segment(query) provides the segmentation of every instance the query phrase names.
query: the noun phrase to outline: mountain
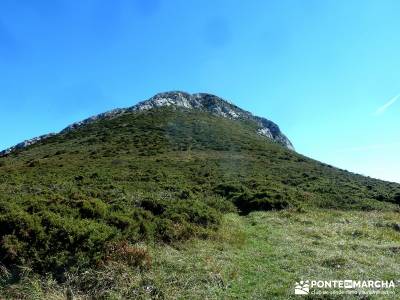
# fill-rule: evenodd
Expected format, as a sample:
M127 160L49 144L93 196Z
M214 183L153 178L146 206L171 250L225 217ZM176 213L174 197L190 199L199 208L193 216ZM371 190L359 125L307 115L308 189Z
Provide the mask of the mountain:
M251 120L258 124L257 133L273 140L289 149L294 150L293 145L281 131L277 125L271 121L260 117L254 116L249 112L245 111L223 99L211 94L204 93L190 94L183 92L171 92L159 93L148 100L141 102L134 106L124 109L115 109L89 118L71 125L61 131L61 134L75 129L100 119L111 118L135 111L142 111L166 106L189 109L194 109L212 113L216 115L232 119L243 120ZM55 135L55 133L51 133L27 140L0 152L0 156L4 156L16 150L25 148L26 147Z
M114 110L71 125L58 134L45 136L4 153L0 160L0 260L2 265L18 278L20 267L27 267L37 274L52 274L59 282L65 281L65 272L81 272L119 259L136 267L147 263L147 256L129 245L140 243L154 243L171 244L196 237L205 239L211 236L220 228L224 215L229 212L244 216L256 211L294 210L299 212L311 210L372 211L399 212L400 185L357 175L311 159L293 151L293 146L276 124L266 119L255 116L212 94L161 93L131 108Z

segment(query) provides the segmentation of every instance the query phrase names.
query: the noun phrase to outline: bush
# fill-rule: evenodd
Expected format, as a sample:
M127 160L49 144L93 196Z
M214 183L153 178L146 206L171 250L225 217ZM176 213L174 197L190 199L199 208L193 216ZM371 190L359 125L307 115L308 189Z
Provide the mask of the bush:
M184 201L175 200L170 202L165 211L162 215L162 217L167 218L174 221L184 221L195 224L195 225L204 226L204 227L219 224L222 215L213 208L200 201L196 200L192 200Z
M185 240L194 237L195 231L194 227L184 221L178 222L173 222L172 220L164 218L165 219L157 219L156 224L157 222L157 238L164 242L170 243L182 240Z
M90 200L83 200L78 202L78 206L80 209L80 213L82 217L83 218L103 218L106 214L108 210L108 208L107 204L100 200L96 199L92 199Z
M151 212L153 215L157 216L162 214L165 210L165 205L154 199L144 199L142 200L141 200L139 205L144 209Z
M244 188L238 183L222 183L224 184L219 184L214 188L214 192L217 194L227 198L231 198L235 195L241 192L243 192Z
M120 258L125 255L130 264L142 267L148 266L149 261L142 249L134 249L127 243L136 243L140 241L157 240L170 243L191 238L195 236L204 237L217 227L221 219L221 212L199 200L193 199L146 198L137 202L135 206L126 201L111 205L97 198L89 198L79 190L71 189L71 198L56 197L52 200L42 200L40 196L30 200L25 204L6 201L0 201L0 252L1 262L7 267L18 265L30 266L35 272L42 273L50 272L58 278L66 271L77 269L83 270L110 258L110 246ZM118 260L114 255L113 259Z
M149 269L151 266L151 257L147 250L147 249L141 247L129 245L128 241L122 241L116 242L111 243L107 246L106 253L105 261L117 261L121 262L126 263L130 266L137 267L141 269Z
M400 205L400 192L397 192L394 196L393 198L395 203Z
M380 194L379 194L375 196L375 199L379 201L386 201L388 200L386 195Z
M247 214L253 211L257 211L261 210L265 211L272 210L281 210L286 208L289 206L289 202L285 199L283 195L279 194L275 194L271 192L266 192L250 193L246 192L241 194L234 198L234 202L237 207L241 212L243 214Z
M236 212L237 210L234 204L230 201L222 197L217 196L215 197L208 197L204 199L204 203L211 207L220 212L227 213Z
M30 265L40 272L41 270L52 271L57 273L74 265L87 266L101 259L105 243L110 240L115 236L116 232L113 228L95 221L66 218L54 213L48 212L43 212L40 214L30 214L18 208L12 207L8 212L0 215L0 234L1 238L0 253L3 263L7 265L26 264Z

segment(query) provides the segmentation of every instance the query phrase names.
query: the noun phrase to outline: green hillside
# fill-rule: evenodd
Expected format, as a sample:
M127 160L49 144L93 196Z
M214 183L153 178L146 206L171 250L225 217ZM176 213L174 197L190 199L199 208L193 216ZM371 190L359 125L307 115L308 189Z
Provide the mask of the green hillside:
M153 274L152 260L159 255L145 250L148 244L154 249L187 245L185 241L211 241L220 232L227 214L244 220L252 216L254 211L286 211L296 214L313 211L355 213L370 211L393 215L398 215L400 202L400 185L364 177L324 164L303 156L257 134L255 122L218 117L202 111L173 108L159 108L146 111L125 113L113 118L105 118L48 139L0 159L0 256L1 268L0 294L11 295L10 286L22 283L24 270L29 269L29 276L52 277L61 285L71 279L67 276L119 263L139 272Z

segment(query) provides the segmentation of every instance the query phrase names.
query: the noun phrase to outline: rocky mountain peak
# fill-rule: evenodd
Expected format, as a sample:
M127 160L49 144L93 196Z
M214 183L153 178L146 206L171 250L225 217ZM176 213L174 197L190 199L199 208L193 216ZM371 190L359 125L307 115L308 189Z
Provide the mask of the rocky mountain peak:
M204 93L199 93L191 94L180 91L171 91L157 94L148 100L139 103L130 109L133 110L146 110L166 106L170 106L179 107L187 109L199 109L223 117L234 119L246 119L254 121L259 125L258 133L268 138L273 140L289 149L294 150L293 146L289 139L280 131L279 126L270 120L252 115L251 113L240 108L230 102L212 94Z
M277 124L267 119L256 116L236 106L230 102L212 94L204 93L199 93L191 94L180 91L171 91L157 94L147 100L140 102L132 107L112 110L83 120L70 125L58 134L63 134L76 129L87 124L94 122L99 119L112 118L122 114L153 109L163 107L172 107L186 109L196 109L211 113L226 118L235 119L250 120L256 122L259 127L257 133L282 145L291 150L295 150L289 139L281 132ZM0 152L0 156L7 155L15 150L22 149L36 143L53 136L57 134L51 133L22 142L15 146Z
M148 100L139 103L130 109L137 110L145 110L159 107L168 106L172 106L185 108L190 109L200 109L215 113L225 117L229 117L236 118L240 116L237 113L240 109L229 102L217 96L211 94L203 93L190 94L185 92L177 91L170 92L166 92L157 94Z

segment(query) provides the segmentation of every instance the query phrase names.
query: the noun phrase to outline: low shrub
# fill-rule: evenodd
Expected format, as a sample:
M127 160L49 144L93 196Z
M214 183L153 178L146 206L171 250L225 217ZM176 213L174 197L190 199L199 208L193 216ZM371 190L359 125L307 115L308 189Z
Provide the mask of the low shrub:
M270 192L260 192L252 193L246 192L239 195L233 199L234 203L242 214L247 214L253 211L257 211L261 210L265 211L272 210L281 210L289 207L289 202L285 199L289 195L283 195L278 193Z
M393 198L395 203L400 205L400 192L397 192L394 196Z
M117 261L125 263L133 267L137 267L141 269L150 269L152 260L148 250L142 247L130 245L127 241L121 241L119 242L115 242L111 243L107 246L106 253L105 261Z
M223 184L219 184L214 188L214 192L217 194L227 198L231 198L235 195L244 191L244 188L238 183L221 183Z
M120 201L118 205L110 205L96 198L89 198L83 193L79 191L73 191L74 199L57 198L48 201L40 200L40 197L31 200L25 204L0 201L0 251L1 263L8 267L20 265L29 266L37 273L51 273L61 279L63 272L78 269L83 270L110 258L111 252L115 252L110 259L120 259L124 256L130 264L143 268L148 267L150 261L142 249L137 249L128 245L143 241L154 240L170 243L196 237L204 237L217 227L221 219L221 213L214 208L199 200L193 199L146 198L135 205Z

